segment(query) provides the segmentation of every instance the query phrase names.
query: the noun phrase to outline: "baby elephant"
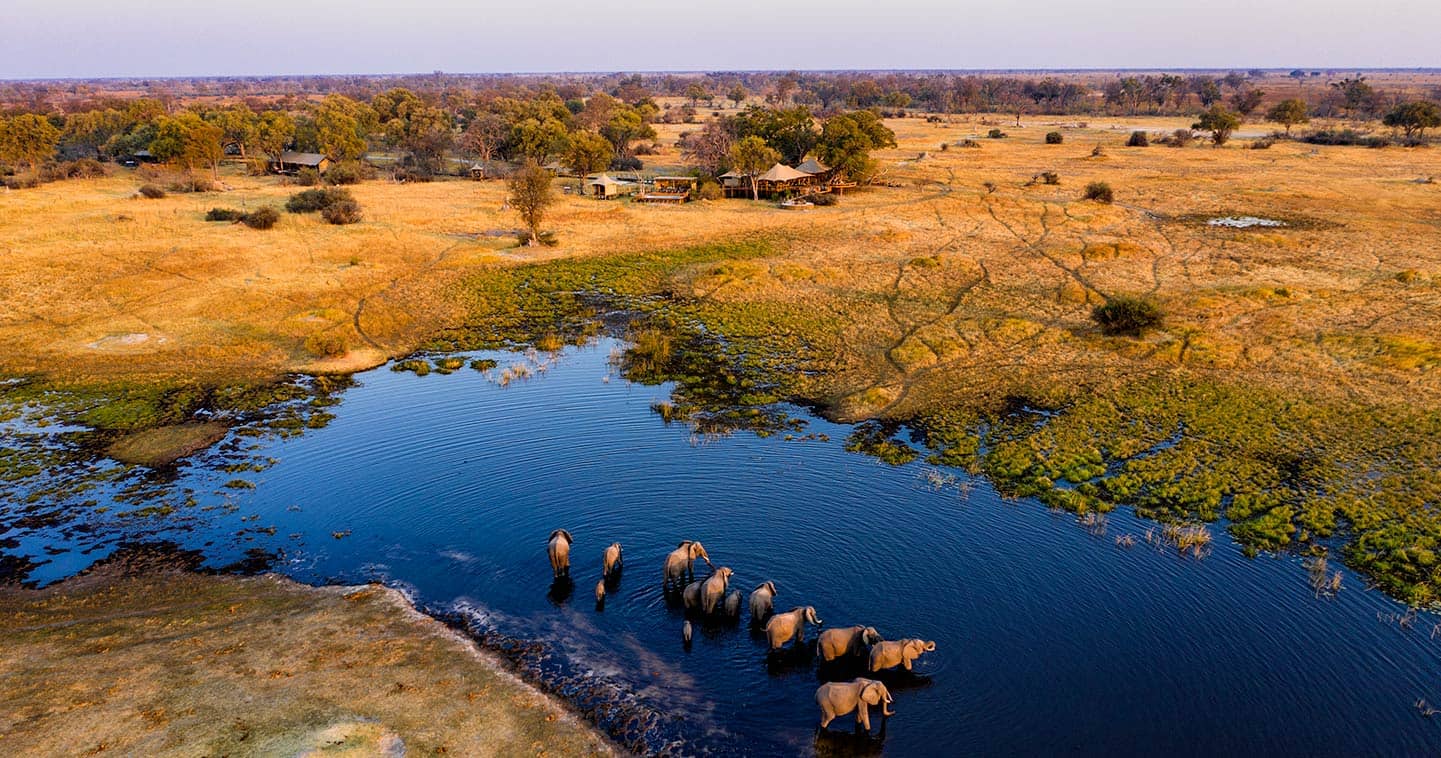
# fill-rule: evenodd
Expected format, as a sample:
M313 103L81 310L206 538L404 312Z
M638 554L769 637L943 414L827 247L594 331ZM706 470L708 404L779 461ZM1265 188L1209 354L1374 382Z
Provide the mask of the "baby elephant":
M548 545L548 553L554 577L569 576L570 559L569 561L570 548L573 539L568 531L558 528L551 533Z
M622 548L620 543L616 542L611 544L604 550L603 557L603 577L610 580L622 567Z
M804 642L804 626L808 622L819 626L822 622L817 616L814 608L810 606L802 606L783 613L774 614L766 624L765 629L770 649L776 651L794 638L799 643Z
M936 649L935 642L912 638L902 640L881 642L872 647L869 660L869 671L875 672L901 665L908 671L912 670L913 661L925 652L930 652Z
M845 657L859 657L864 655L867 646L875 645L883 640L874 627L853 626L825 630L819 634L818 647L824 661L831 661Z
M776 594L775 582L767 581L755 588L749 597L749 607L752 623L758 625L764 624L773 612L774 598Z
M739 590L730 590L726 596L723 603L723 612L726 617L731 620L738 619L740 614L742 598Z
M858 713L856 719L858 725L868 732L870 729L869 706L881 704L883 718L894 715L888 706L894 701L884 684L875 680L858 678L848 682L836 682L823 684L816 690L815 699L821 710L820 728L825 729L836 717L845 715L854 710Z
M688 611L701 609L701 602L703 581L696 581L686 585L682 593L684 608Z

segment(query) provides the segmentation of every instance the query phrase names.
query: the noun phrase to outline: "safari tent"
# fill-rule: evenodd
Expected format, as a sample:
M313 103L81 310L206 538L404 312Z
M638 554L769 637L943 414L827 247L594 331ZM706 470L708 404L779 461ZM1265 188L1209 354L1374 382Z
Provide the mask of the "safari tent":
M600 199L612 199L627 195L634 194L636 187L636 183L617 180L605 174L586 179L586 193Z
M756 179L759 192L762 196L771 197L796 193L810 186L814 185L815 181L812 175L784 165L777 163Z
M324 154L286 151L281 155L279 161L272 162L272 172L283 174L295 174L304 169L311 169L321 173L327 171L331 164L331 160Z

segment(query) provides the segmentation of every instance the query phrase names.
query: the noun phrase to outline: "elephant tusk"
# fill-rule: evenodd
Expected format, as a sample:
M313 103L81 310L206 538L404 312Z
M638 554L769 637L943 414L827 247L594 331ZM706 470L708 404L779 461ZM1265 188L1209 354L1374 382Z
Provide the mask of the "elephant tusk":
M882 704L882 712L884 716L891 716L895 715L895 711L889 710L888 704Z

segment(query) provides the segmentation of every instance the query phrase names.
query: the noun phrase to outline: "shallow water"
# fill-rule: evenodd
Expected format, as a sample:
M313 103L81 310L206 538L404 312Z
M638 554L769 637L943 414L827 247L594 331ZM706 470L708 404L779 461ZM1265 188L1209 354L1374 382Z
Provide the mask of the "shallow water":
M381 579L409 588L424 607L467 620L477 630L542 642L542 673L615 727L615 704L650 713L621 731L637 747L690 753L789 755L815 749L817 667L803 658L768 662L763 646L744 626L703 626L689 651L681 645L682 612L667 604L659 586L662 558L682 538L700 539L745 592L767 578L779 585L778 608L813 604L828 627L870 623L890 639L918 636L938 643L912 676L889 676L896 711L881 742L848 740L844 717L821 748L880 749L891 755L1076 753L1355 755L1432 753L1441 742L1441 722L1418 714L1417 699L1440 700L1441 641L1428 638L1436 619L1424 615L1406 630L1391 618L1405 610L1348 573L1335 600L1314 597L1299 558L1245 558L1217 525L1215 550L1202 560L1146 544L1148 523L1114 512L1102 535L1031 501L1003 501L986 483L921 464L891 467L842 449L849 428L805 415L807 441L743 434L701 441L649 410L669 390L633 385L613 376L608 358L617 342L567 349L543 374L502 387L468 368L449 376L372 371L357 378L327 427L290 440L262 442L252 454L280 461L260 474L216 472L216 454L182 467L178 483L195 489L199 505L171 516L103 522L85 530L13 527L14 552L49 559L31 578L51 582L106 554L120 539L172 540L222 566L256 547L284 552L276 568L311 582ZM574 533L574 592L554 593L544 543L554 527ZM601 611L591 599L604 546L617 539L625 545L626 571ZM238 475L257 484L252 491L221 487ZM590 684L631 693L620 699L594 695ZM513 354L488 353L504 365L525 360ZM1114 540L1125 533L1141 539L1128 550Z

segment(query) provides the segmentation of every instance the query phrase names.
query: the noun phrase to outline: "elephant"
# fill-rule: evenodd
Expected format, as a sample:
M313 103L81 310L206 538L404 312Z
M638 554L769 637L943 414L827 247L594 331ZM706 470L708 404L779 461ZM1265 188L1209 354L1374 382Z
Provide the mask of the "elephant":
M569 576L569 559L570 549L573 539L569 532L563 529L557 529L550 534L548 545L548 553L554 577Z
M774 582L766 581L755 588L749 597L749 607L752 623L758 625L765 623L773 612L773 602L777 591Z
M598 605L603 603L606 595L605 581L602 579L597 582L595 589L595 600Z
M869 707L880 703L883 717L895 715L888 707L894 701L883 682L858 677L849 682L835 682L823 684L816 690L815 699L821 710L820 728L824 729L837 717L857 710L857 724L866 731L870 731Z
M692 623L688 620L683 622L682 631L683 643L688 646L692 643L693 631Z
M723 612L726 617L733 620L739 618L741 607L741 594L739 590L730 590L726 596L723 603Z
M620 543L616 542L608 546L603 553L603 578L610 579L623 567L622 552L622 548Z
M882 638L874 627L857 626L829 629L821 632L818 639L818 647L824 661L832 661L840 658L863 656L867 647L881 642Z
M693 566L695 559L699 558L704 560L708 566L713 566L703 545L697 541L686 540L679 543L678 548L667 555L664 572L664 580L666 584L674 583L678 585L687 578L693 578Z
M765 629L770 649L777 650L794 638L799 643L804 641L804 627L807 622L818 625L823 622L817 617L815 609L810 606L799 606L789 611L773 615L767 623Z
M880 642L872 647L869 660L869 671L874 672L900 665L907 671L911 671L913 661L925 652L930 652L936 650L936 642L910 638L896 641Z
M703 612L708 616L714 614L724 599L730 578L733 574L732 569L723 566L715 570L710 577L705 580L701 589L701 603Z
M686 610L700 610L701 606L702 588L705 582L697 581L687 585L682 592L683 603Z

